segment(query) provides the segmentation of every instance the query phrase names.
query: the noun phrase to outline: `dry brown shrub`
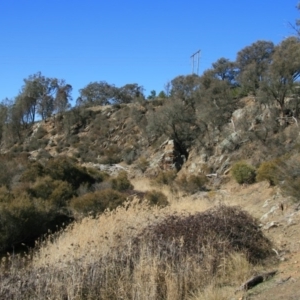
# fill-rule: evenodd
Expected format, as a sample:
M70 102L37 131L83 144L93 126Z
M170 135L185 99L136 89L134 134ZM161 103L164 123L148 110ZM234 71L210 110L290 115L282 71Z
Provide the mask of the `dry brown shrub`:
M58 235L51 236L42 244L26 269L15 263L15 269L9 261L9 272L0 272L0 299L145 299L149 300L164 299L180 300L187 299L201 299L204 291L208 296L209 288L204 288L213 282L215 287L227 285L232 272L234 284L243 279L251 268L245 259L260 260L269 254L270 242L263 237L252 218L237 208L220 207L200 214L175 213L170 206L162 209L151 208L137 200L118 208L114 211L106 212L97 218L87 218L66 229ZM241 262L237 263L236 255L234 249L246 252ZM253 250L259 253L253 256ZM226 294L232 298L233 293Z
M203 174L198 175L194 175L186 176L184 173L181 177L176 179L176 182L180 189L187 193L188 193L192 194L202 190L205 190L205 185L208 181L207 177Z
M176 177L177 173L175 170L169 170L165 171L160 171L158 175L156 177L154 181L159 185L172 185Z

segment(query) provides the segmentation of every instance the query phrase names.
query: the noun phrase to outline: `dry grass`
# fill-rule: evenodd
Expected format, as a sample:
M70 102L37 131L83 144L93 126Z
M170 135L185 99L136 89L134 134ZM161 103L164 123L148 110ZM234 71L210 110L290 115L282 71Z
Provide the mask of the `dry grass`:
M179 299L228 299L228 295L233 295L234 288L241 283L243 279L248 277L253 270L253 265L243 253L220 251L218 247L204 243L199 251L186 251L184 247L180 248L180 243L184 243L184 233L189 228L180 225L183 220L194 220L196 215L202 220L203 207L199 202L191 199L182 201L176 200L172 202L170 206L163 208L151 207L137 200L120 207L113 211L108 211L96 218L89 217L72 225L59 234L50 236L38 245L38 250L32 254L32 257L12 258L2 263L2 272L0 276L0 299L148 299ZM160 228L166 222L171 225L172 216L178 221L175 225L176 230L182 230L183 235L173 235L171 240L165 239L171 254L165 256L162 245L156 249L152 248L155 243L151 239L151 228ZM142 235L146 238L136 246L136 238ZM202 230L198 225L190 228L199 234ZM204 221L209 219L209 213L206 211Z

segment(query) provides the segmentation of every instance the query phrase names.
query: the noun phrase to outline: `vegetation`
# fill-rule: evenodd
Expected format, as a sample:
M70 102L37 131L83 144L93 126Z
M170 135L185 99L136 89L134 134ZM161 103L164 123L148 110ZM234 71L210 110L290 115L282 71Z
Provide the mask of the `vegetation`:
M256 180L259 181L267 180L270 184L271 185L275 185L279 183L280 181L279 161L280 160L277 159L273 160L265 162L262 163L257 170L256 175Z
M245 184L243 183L250 184L255 182L256 172L255 168L251 166L246 163L241 161L242 162L238 162L233 165L231 171L234 178L239 184Z
M152 89L146 101L143 87L135 82L118 87L105 81L93 81L80 89L75 108L70 106L72 86L63 79L49 78L39 72L27 77L14 99L4 99L0 104L0 252L0 299L190 299L217 299L219 290L224 286L230 289L255 268L273 255L272 244L261 232L256 220L238 207L217 206L204 212L196 211L195 201L190 204L193 210L176 210L188 197L196 199L200 193L212 189L207 197L213 200L222 182L231 179L226 175L231 166L232 177L241 185L266 180L287 198L300 202L299 116L300 82L299 19L294 27L298 36L286 38L276 45L270 41L259 40L239 51L234 62L222 56L200 75L179 75L165 85L165 90L158 93ZM130 178L150 177L156 190L135 190Z
M107 299L131 298L131 295L139 295L143 299L187 299L193 294L203 292L210 283L216 288L227 286L230 292L226 299L235 294L231 284L237 285L254 271L256 263L263 263L266 258L273 256L270 241L263 236L256 221L246 213L235 207L218 207L203 213L185 214L176 214L167 208L159 211L151 210L146 206L132 203L113 212L107 212L97 218L86 219L65 230L64 234L51 236L40 245L39 251L33 255L33 260L25 259L29 268L24 267L24 260L10 257L2 264L13 272L7 273L1 272L0 298L13 299L62 299L66 298ZM20 281L20 287L6 283ZM64 263L60 263L64 256Z

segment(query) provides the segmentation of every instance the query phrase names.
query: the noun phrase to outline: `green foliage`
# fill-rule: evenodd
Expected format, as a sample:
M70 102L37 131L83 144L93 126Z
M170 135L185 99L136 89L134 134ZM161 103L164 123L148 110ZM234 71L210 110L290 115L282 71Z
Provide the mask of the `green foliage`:
M202 190L205 190L205 184L208 182L207 177L203 174L199 174L201 175L189 175L191 176L182 175L180 178L176 179L176 182L181 189L186 192L192 194Z
M21 181L24 182L34 182L38 177L42 177L45 173L45 170L43 166L38 162L32 162L34 163L29 163L27 167L23 173L22 172Z
M55 208L64 207L66 206L68 200L74 195L74 191L69 183L59 180L53 180L51 177L47 176L42 178L38 178L29 190L29 194L33 197L42 199L42 200L50 202Z
M152 206L156 205L157 206L164 207L168 205L169 203L166 196L161 192L154 190L152 190L145 193L144 197L149 203Z
M160 91L157 97L161 99L163 99L167 98L167 96L165 92L164 91Z
M235 180L240 184L247 183L247 184L251 184L255 182L256 171L255 168L242 161L235 163L232 167L231 172Z
M46 206L40 205L36 205L36 203L30 199L29 195L22 193L7 202L2 202L0 205L0 250L1 252L23 242L25 243L31 239L36 238L47 231L45 226L52 217Z
M294 155L293 156L281 158L278 162L277 175L278 173L278 183L277 183L280 187L284 195L291 197L294 201L299 202L300 200L300 158L298 153Z
M268 161L262 163L259 167L256 172L256 180L258 181L262 181L267 180L270 184L271 185L277 185L280 179L279 168L279 164L278 166L279 160L277 159L274 160Z
M272 60L272 56L274 52L274 46L273 42L260 40L244 48L238 52L237 57L236 63L239 70L239 82L247 93L250 92L256 94L261 82L264 77L266 71Z
M181 154L186 154L186 149L191 146L196 139L201 135L201 130L195 110L192 104L187 104L179 99L174 100L164 100L165 104L163 106L149 114L148 118L148 122L147 131L150 136L154 136L158 137L164 135L173 140Z
M92 193L88 193L80 197L74 198L71 200L70 205L73 209L79 213L83 213L85 215L92 213L95 217L98 213L104 212L107 209L114 209L123 203L126 199L125 195L115 190L109 189L106 189L98 191Z
M107 180L110 176L106 172L100 171L94 168L86 168L87 173L95 179L97 183L103 182L103 181Z
M127 176L127 172L125 171L121 171L117 176L117 177L111 179L112 189L119 191L124 191L132 189L133 187L129 180Z
M158 184L161 185L172 185L177 175L177 172L174 170L170 170L166 171L160 171L156 177L154 181Z
M261 93L260 97L266 101L272 101L279 105L282 113L283 113L286 105L287 97L293 89L295 83L300 76L300 42L298 38L294 37L289 37L282 41L279 45L275 47L275 51L272 57L272 61L269 66L265 71L261 85Z
M83 183L91 184L95 183L95 179L90 175L88 173L85 169L81 167L76 165L75 161L67 157L62 157L60 156L55 158L48 160L45 166L45 171L49 176L55 180L59 180L66 181L71 184L74 189L76 189Z
M147 98L149 100L157 98L156 97L156 92L157 91L153 90L149 92L151 93L150 94Z
M195 74L191 75L183 76L178 76L174 78L171 82L172 87L171 90L171 97L179 98L179 99L187 101L191 100L193 97L194 92L198 90L200 86L199 76Z
M93 106L94 105L105 105L109 104L114 101L117 95L117 88L113 85L111 85L104 81L100 81L102 82L92 82L90 83L82 89L79 90L80 94L80 96L77 100L77 105Z

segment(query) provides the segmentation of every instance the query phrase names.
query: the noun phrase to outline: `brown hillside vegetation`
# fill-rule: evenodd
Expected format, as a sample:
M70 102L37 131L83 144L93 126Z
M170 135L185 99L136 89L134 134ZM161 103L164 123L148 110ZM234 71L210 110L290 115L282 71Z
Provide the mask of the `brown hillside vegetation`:
M131 299L271 299L297 299L298 295L297 283L300 276L298 270L300 253L299 238L299 216L293 204L281 196L277 188L269 187L267 183L259 183L248 186L240 186L230 181L217 193L208 192L183 198L176 194L170 197L171 205L162 209L150 207L146 204L141 205L138 199L116 210L104 213L99 218L87 218L70 226L61 233L50 236L41 243L33 256L15 257L10 256L2 260L2 268L6 268L1 277L1 299ZM237 291L240 285L252 276L271 270L277 270L275 277L248 291ZM136 186L142 183L145 189L150 185L144 180L135 182ZM261 220L256 222L245 210ZM243 210L235 206L224 206L224 204L243 206ZM165 193L170 196L172 192L165 188ZM282 202L284 210L279 206Z
M300 148L299 121L300 40L289 36L277 45L269 41L258 41L238 52L236 62L221 58L200 76L195 74L175 77L168 85L166 93L161 92L159 98L153 90L149 99L145 98L143 87L135 83L117 87L103 81L93 81L82 89L74 107L70 106L72 86L64 81L43 76L40 72L26 78L17 97L0 102L0 299L70 299L201 300L300 299L299 289L300 231Z
M123 207L94 219L86 219L68 228L57 237L51 236L42 243L39 250L28 263L30 267L26 266L26 259L9 257L3 264L11 272L2 274L1 283L1 298L44 299L62 299L66 298L77 299L118 299L122 298L157 299L186 299L206 288L207 284L216 281L216 285L224 285L232 292L242 278L246 279L254 267L253 263L261 263L268 257L273 256L270 242L262 235L255 220L239 208L220 206L202 213L188 213L183 210L175 212L171 207L159 210L135 203L128 204Z

